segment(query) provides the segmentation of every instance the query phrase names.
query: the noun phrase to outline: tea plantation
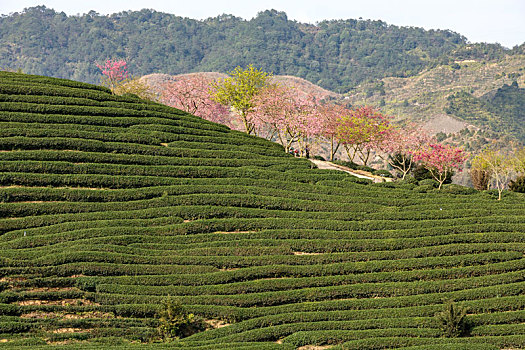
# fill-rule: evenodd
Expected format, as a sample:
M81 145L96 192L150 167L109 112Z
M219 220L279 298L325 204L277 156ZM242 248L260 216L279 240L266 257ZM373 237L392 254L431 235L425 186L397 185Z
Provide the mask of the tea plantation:
M168 107L138 99L111 95L105 88L61 79L0 72L0 348L121 349L147 348L202 349L294 349L311 345L335 349L513 349L525 347L525 196L513 193L498 201L489 193L477 193L451 186L441 191L424 191L412 185L371 184L341 172L314 169L308 160L290 157L276 144L246 135ZM208 329L170 343L154 341L164 300L168 297L209 324ZM467 312L468 330L459 338L444 338L437 317L447 299Z

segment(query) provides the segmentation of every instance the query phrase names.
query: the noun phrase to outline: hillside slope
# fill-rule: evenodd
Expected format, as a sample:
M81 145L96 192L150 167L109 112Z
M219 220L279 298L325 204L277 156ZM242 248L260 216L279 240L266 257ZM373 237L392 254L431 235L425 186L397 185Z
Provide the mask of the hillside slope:
M156 327L155 315L168 295L180 302L185 310L205 318L213 328L168 345L172 348L201 349L293 349L307 345L337 345L339 349L380 349L432 344L469 344L484 349L525 347L525 203L523 195L509 193L500 203L487 193L466 194L452 186L439 193L409 186L395 187L391 184L367 184L341 172L313 169L308 161L287 156L278 145L234 131L162 105L111 95L103 88L65 80L0 72L0 269L2 290L0 294L0 348L26 344L30 350L57 343L68 349L82 349L84 344L107 349L110 344L121 344L120 349L163 347L157 344L144 345ZM468 310L469 334L457 339L442 338L434 314L443 308L443 299L453 299Z
M227 74L215 72L199 72L195 73L192 73L176 75L160 74L159 73L146 75L140 78L152 91L158 95L161 95L163 89L163 85L170 81L175 81L181 78L195 76L199 76L209 81L224 79L228 77ZM301 91L315 96L320 99L331 98L338 99L342 99L343 95L327 90L304 79L292 76L272 75L270 80L272 83L276 83L296 88Z
M523 109L525 102L525 55L513 55L491 60L470 60L458 61L450 65L442 65L424 71L414 77L404 78L385 78L372 83L363 84L348 94L349 101L355 104L368 103L381 106L382 110L399 118L419 122L435 132L456 133L469 125L481 131L485 138L499 139L505 136L510 136L522 142L525 140ZM470 142L469 150L475 150L481 147L478 140L470 138L462 141L465 145ZM514 82L519 89L508 89Z

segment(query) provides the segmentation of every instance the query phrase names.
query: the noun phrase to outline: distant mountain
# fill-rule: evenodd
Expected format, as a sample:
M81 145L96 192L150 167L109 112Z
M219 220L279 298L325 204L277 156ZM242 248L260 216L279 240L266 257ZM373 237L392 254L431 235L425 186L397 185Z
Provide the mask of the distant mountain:
M505 144L512 140L525 143L525 54L514 54L491 60L475 59L458 61L428 69L413 77L403 78L388 77L360 85L347 94L348 100L353 104L370 104L378 106L385 112L402 120L415 121L424 125L436 133L441 133L440 137L446 137L465 146L469 150L477 150L488 142L499 141Z
M508 134L517 137L520 141L525 143L525 88L519 88L516 81L509 85L505 84L500 88L493 92L488 93L478 98L467 92L459 92L448 97L449 104L445 111L449 114L453 114L469 122L489 127L492 131L503 134Z
M93 11L80 16L69 16L41 5L0 18L0 68L13 70L20 69L24 72L67 78L87 82L98 82L99 72L93 62L110 57L120 57L128 60L132 73L138 76L154 73L177 74L204 71L227 72L238 65L243 66L253 63L264 70L275 74L296 76L337 92L344 92L362 82L387 76L409 77L439 63L448 63L451 57L499 57L508 51L499 45L482 44L475 50L464 50L467 40L462 35L446 30L426 30L414 27L400 27L377 21L353 19L321 22L315 25L296 22L288 19L285 13L272 10L261 12L254 19L246 20L230 15L224 15L200 21L151 10L127 11L111 15L100 15Z

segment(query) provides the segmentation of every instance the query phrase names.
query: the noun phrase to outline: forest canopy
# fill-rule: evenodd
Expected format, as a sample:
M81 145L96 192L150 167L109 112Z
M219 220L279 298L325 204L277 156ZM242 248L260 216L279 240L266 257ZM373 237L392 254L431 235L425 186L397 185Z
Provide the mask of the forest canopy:
M99 73L94 63L109 57L126 59L134 76L159 72L173 74L206 71L228 72L237 66L246 66L255 62L263 70L278 75L292 75L304 78L323 87L339 92L345 92L361 82L387 76L411 76L430 66L450 59L454 52L465 53L459 49L467 44L466 38L449 30L429 30L413 27L400 27L377 20L337 20L325 21L312 25L290 20L284 12L269 10L259 13L254 19L246 20L230 15L222 15L204 20L195 20L152 10L126 11L110 15L101 15L94 11L82 15L70 16L42 6L28 8L21 12L0 17L0 68L72 79L87 82L98 83ZM489 50L492 57L505 49L497 45ZM482 54L488 50L475 50Z

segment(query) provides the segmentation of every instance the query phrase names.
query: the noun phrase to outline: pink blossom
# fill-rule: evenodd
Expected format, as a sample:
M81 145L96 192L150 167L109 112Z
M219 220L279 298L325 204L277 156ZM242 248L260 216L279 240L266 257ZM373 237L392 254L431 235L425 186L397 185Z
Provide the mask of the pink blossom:
M447 176L449 174L455 170L460 171L463 164L466 159L466 154L462 149L448 145L436 144L429 144L428 147L413 152L413 161L420 162L430 171L432 175L439 183L439 187L440 189Z
M106 80L105 83L114 91L118 84L129 77L127 69L127 62L122 59L108 59L101 63L95 63L96 65L101 71Z
M229 111L226 107L212 100L210 93L210 85L213 80L204 77L200 75L189 75L181 77L174 81L164 84L161 94L161 101L165 104L185 111L207 120L233 127Z

